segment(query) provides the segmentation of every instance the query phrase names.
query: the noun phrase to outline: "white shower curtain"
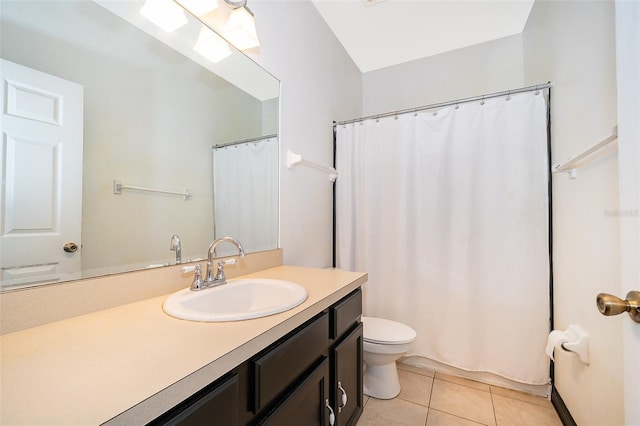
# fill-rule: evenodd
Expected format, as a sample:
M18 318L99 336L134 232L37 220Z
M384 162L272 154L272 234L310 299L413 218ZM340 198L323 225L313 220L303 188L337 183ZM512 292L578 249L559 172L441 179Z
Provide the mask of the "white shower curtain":
M270 137L262 140L213 149L214 223L215 237L232 236L242 243L247 252L261 251L277 248L278 242L278 137ZM217 255L236 254L235 248L220 246Z
M492 373L526 384L548 384L549 363L544 351L549 329L549 280L546 103L542 94L525 93L507 98L496 98L480 103L467 103L433 112L412 113L337 127L337 166L339 177L336 186L337 267L369 272L369 281L364 288L364 314L401 321L414 328L418 335L413 353L466 370Z

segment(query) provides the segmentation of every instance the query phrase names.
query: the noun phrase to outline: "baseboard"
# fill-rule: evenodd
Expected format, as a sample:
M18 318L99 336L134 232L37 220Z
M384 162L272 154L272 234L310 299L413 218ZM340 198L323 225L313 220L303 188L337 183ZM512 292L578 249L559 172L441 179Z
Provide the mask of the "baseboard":
M577 426L570 412L555 387L553 385L551 393L551 401L556 410L557 413L564 426Z

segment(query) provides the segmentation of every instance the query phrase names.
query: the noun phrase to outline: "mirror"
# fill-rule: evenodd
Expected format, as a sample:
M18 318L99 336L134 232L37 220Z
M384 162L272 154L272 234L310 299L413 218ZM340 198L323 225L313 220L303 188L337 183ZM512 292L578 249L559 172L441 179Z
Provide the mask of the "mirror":
M182 262L204 258L211 240L227 234L239 239L249 253L278 247L278 107L279 82L247 57L232 48L232 55L215 64L192 49L203 24L188 14L188 25L167 34L139 14L143 2L2 1L0 31L3 82L2 147L0 158L3 179L0 196L2 212L0 242L1 290L5 290L176 264L178 251L171 251L172 235L179 235ZM67 142L66 130L77 136L76 146Z

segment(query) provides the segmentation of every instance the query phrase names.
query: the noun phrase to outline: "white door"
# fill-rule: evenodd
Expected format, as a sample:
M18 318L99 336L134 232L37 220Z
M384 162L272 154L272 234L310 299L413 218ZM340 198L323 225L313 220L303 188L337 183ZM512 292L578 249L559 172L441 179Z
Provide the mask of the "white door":
M624 298L628 291L640 291L640 105L640 3L636 2L617 0L615 4L616 18L616 47L618 134L619 132L618 149L620 200L621 272L622 281L620 297ZM640 324L633 322L625 313L619 320L623 329L624 381L625 403L625 425L640 425Z
M1 59L0 68L3 107L0 123L2 142L0 161L2 181L0 188L0 260L2 288L42 281L56 280L80 270L81 259L80 255L82 188L83 112L83 87L75 83Z

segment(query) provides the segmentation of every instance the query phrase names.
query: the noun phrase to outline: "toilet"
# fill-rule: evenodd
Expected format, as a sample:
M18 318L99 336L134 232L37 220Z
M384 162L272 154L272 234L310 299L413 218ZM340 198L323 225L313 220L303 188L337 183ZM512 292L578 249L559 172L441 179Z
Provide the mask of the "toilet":
M390 399L396 397L400 392L400 385L395 361L413 348L416 336L416 332L410 327L404 324L386 319L362 316L362 321L364 325L363 336L363 356L364 364L363 387L364 394L379 399Z

